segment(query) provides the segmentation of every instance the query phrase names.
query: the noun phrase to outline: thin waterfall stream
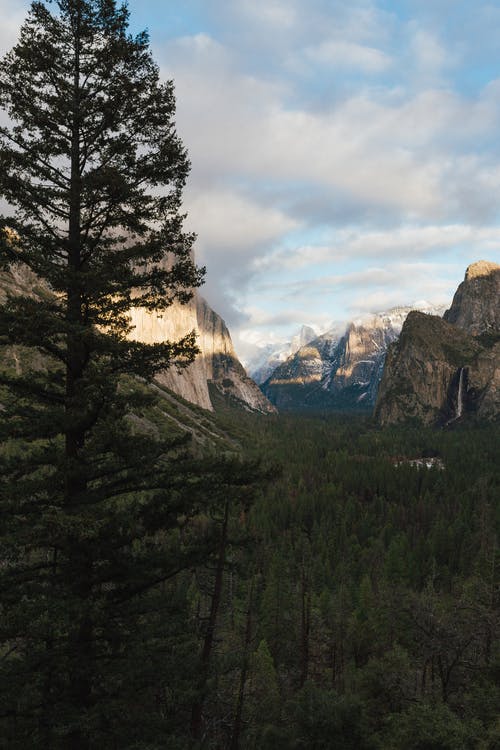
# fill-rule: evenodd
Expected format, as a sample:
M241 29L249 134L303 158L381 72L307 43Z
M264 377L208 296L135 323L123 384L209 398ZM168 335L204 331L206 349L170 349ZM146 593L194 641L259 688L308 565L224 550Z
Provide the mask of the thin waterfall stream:
M458 391L457 398L456 412L455 419L458 419L462 416L464 403L464 379L465 371L463 367L460 370Z
M459 371L458 387L457 392L454 415L446 422L446 426L450 424L461 418L463 413L464 407L465 385L465 368L461 367Z

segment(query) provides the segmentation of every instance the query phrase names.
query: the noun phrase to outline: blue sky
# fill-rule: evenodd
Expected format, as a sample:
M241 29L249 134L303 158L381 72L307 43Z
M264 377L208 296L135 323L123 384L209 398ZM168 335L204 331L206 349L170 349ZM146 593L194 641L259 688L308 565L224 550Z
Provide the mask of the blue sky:
M165 77L175 79L178 103L177 128L190 152L192 171L185 196L190 228L198 232L197 259L208 267L204 295L229 324L239 352L245 357L253 343L288 337L302 322L325 328L328 322L419 300L448 303L468 264L482 258L500 262L500 231L500 2L437 0L129 0L132 28L150 30L154 55ZM0 35L2 50L10 47L28 3L17 0L0 0L3 23Z

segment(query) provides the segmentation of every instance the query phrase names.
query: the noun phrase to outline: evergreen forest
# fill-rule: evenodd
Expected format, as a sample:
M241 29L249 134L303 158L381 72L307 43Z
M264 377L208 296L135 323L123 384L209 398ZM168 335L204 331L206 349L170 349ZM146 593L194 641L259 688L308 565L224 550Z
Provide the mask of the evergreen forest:
M498 742L498 546L498 431L494 428L441 431L416 429L379 431L365 418L327 415L299 416L247 419L242 440L246 453L262 456L275 478L267 485L243 519L238 511L237 530L244 524L248 537L245 545L228 544L210 678L206 695L206 731L214 747L268 748L435 748L495 748ZM215 577L209 587L204 576L189 590L188 599L201 623L213 604ZM423 456L440 460L429 468L405 461Z
M191 513L155 532L153 543L161 553L165 579L133 598L125 591L140 575L135 569L118 589L120 597L95 591L92 597L113 632L87 665L96 670L95 698L86 713L90 748L336 748L378 750L494 750L500 741L499 706L498 509L498 428L481 426L445 430L379 429L367 417L325 414L265 417L243 413L221 402L210 427L228 441L222 458L222 442L191 452L188 445L177 446L170 483ZM57 653L52 653L60 680L55 734L48 745L37 739L44 688L40 653L29 661L30 675L23 674L21 658L12 645L4 652L2 689L21 691L24 710L2 715L5 748L68 747L62 740L68 708L64 670ZM117 665L120 640L127 645ZM153 420L151 404L141 415ZM48 611L62 603L47 600ZM136 632L122 633L125 622ZM194 419L207 419L195 408ZM178 431L169 438L182 443ZM142 560L138 546L134 566Z

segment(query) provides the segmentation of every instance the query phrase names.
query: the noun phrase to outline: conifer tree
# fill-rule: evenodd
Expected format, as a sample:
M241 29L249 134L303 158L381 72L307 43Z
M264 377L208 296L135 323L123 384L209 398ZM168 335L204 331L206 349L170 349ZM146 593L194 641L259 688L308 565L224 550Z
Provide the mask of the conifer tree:
M142 731L135 739L132 729L146 707L140 696L148 689L154 706L154 687L148 686L152 667L160 670L161 658L145 651L145 642L159 644L166 631L154 585L170 580L205 554L193 534L182 535L180 525L204 507L211 492L178 445L135 434L129 416L152 399L130 376L148 379L171 364L186 365L196 354L194 336L151 346L134 341L128 318L131 305L158 310L188 300L203 276L190 256L194 237L182 229L181 192L190 168L186 152L175 130L173 84L161 82L144 33L134 37L128 33L128 9L110 0L58 0L54 3L33 2L16 47L0 62L0 103L10 122L0 128L0 194L12 208L0 221L0 266L36 279L37 292L20 290L0 306L0 404L0 508L3 521L0 541L2 613L0 632L0 733L9 747L66 748L149 746ZM224 469L211 469L211 483L223 482ZM7 367L9 352L21 367ZM163 736L158 728L152 746Z

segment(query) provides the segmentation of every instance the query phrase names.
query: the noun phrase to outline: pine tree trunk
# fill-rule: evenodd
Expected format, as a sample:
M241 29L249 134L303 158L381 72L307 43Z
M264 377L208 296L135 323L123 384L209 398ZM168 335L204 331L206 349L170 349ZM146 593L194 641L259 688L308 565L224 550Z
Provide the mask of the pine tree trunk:
M45 750L50 750L53 746L53 720L54 716L53 697L54 676L55 672L54 665L54 628L49 616L48 634L45 641L46 663L43 694L42 699L41 714L39 722L40 734L43 739ZM52 577L51 581L52 587L57 571L57 549L52 549Z
M304 567L302 570L301 582L302 586L301 597L302 604L301 611L301 654L300 677L300 688L304 685L308 678L309 664L309 647L310 625L310 615L311 597L309 588L309 584L306 575Z
M252 620L253 598L253 581L250 588L248 606L246 616L246 622L244 648L242 667L241 671L237 702L230 746L230 750L238 750L239 746L239 739L241 733L245 691L249 665L249 651L252 638Z
M85 443L85 430L83 426L82 411L86 405L74 403L80 394L80 386L85 368L84 346L81 337L82 316L81 261L81 205L80 138L81 134L80 47L81 8L77 3L74 20L74 46L73 115L71 142L71 168L69 201L67 315L68 330L67 339L65 451L66 455L66 505L69 511L83 498L86 488L86 479L82 464L82 453ZM77 541L71 555L71 563L74 573L73 593L80 601L81 615L70 638L70 697L76 716L82 718L91 706L92 685L91 674L93 623L87 612L87 604L92 588L92 561L84 544ZM77 726L67 737L66 744L68 750L87 750L90 746L86 732Z
M66 412L67 420L65 438L67 465L66 502L70 507L76 496L84 489L78 468L79 455L84 444L85 434L78 422L74 400L78 393L78 384L82 377L84 368L83 349L79 329L82 322L82 297L79 279L81 268L81 191L80 158L80 46L79 32L80 20L77 12L75 34L75 47L73 93L73 116L71 146L71 167L69 205L68 249L67 321L69 328L67 339L66 394Z
M207 630L205 636L200 660L198 690L198 697L193 704L191 718L191 733L193 738L198 740L202 738L203 718L204 695L209 674L209 667L216 627L218 612L221 599L224 567L227 542L227 531L229 515L229 502L226 501L219 545L216 573Z

